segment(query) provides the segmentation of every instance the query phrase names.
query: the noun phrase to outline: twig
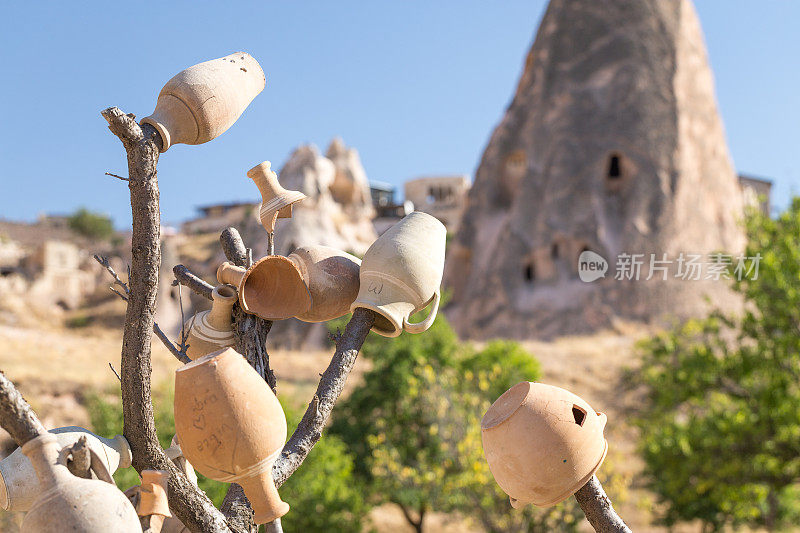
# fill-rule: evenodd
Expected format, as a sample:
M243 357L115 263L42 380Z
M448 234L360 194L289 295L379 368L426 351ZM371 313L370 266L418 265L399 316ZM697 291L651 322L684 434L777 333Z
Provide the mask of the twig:
M110 264L106 257L95 254L93 257L99 264L105 268L112 277L114 279L114 283L122 288L126 296L130 295L130 291L128 285L120 279L116 272ZM128 280L130 280L130 268L128 265ZM119 293L112 288L112 291ZM124 296L123 299L128 300Z
M119 179L123 181L130 181L130 179L112 173L106 172L105 171L105 175L111 176Z
M274 232L269 232L268 235L268 255L275 255L274 248Z
M618 515L613 508L610 500L596 476L592 476L592 478L580 489L574 495L589 522L597 533L631 533L631 530Z
M120 382L121 384L122 380L119 374L113 366L111 362L109 362L108 365L114 374Z
M30 406L24 399L11 381L0 370L0 426L9 433L16 443L20 446L46 432L46 430Z
M214 287L203 280L191 272L188 268L181 264L173 266L173 274L179 283L186 286L196 293L212 301L212 293Z
M280 456L273 466L273 476L276 486L281 486L300 465L321 436L335 403L342 391L359 352L375 320L375 312L358 307L347 325L329 365L322 376L314 396L296 429L283 448Z
M170 474L168 495L170 507L184 524L193 531L214 532L228 532L230 528L222 515L204 493L191 484L183 473L165 455L159 444L156 432L151 394L151 338L154 327L154 316L160 260L160 216L157 168L161 138L154 128L148 124L138 125L133 115L126 114L117 108L108 108L101 113L109 124L109 128L121 141L127 153L130 197L132 212L132 262L129 276L130 292L123 336L121 365L123 418L123 433L131 447L134 467L140 472L145 469L168 470Z
M191 362L191 359L186 355L184 346L189 346L182 344L180 348L175 346L165 333L161 329L154 321L153 329L154 333L160 339L164 345L170 352L174 356L181 362L185 364Z

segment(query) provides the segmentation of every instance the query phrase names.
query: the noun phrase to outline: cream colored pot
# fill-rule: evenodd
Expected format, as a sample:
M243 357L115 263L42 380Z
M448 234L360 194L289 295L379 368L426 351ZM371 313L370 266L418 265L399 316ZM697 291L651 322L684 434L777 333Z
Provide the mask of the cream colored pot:
M389 229L370 246L363 258L360 273L360 289L356 299L351 306L351 310L362 307L373 310L377 315L372 330L386 337L396 337L404 330L410 333L421 333L429 328L436 316L438 309L445 254L446 229L440 221L430 215L420 212L413 212ZM410 323L408 317L430 305L431 309L427 318L419 323Z
M232 326L232 310L237 298L236 288L231 285L224 284L216 287L212 292L212 309L199 312L194 318L186 320L185 327L191 326L187 340L188 345L187 352L189 358L194 359L229 346L233 346L235 341Z
M222 283L228 283L238 287L239 300L243 310L267 320L277 320L289 318L307 312L312 306L311 295L296 265L286 257L274 255L262 258L246 270L226 262L217 269L217 278Z
M481 426L484 453L492 473L499 486L510 496L512 505L519 508L530 503L540 507L552 506L568 498L584 485L598 469L606 456L607 446L603 433L607 418L605 414L595 412L587 402L571 392L554 386L537 383L522 382L509 389L494 402L482 419Z
M63 531L88 532L114 531L116 533L141 533L141 526L135 510L124 494L113 485L104 481L83 479L72 475L64 464L59 461L60 446L55 435L47 433L29 441L22 446L22 451L33 465L40 487L33 505L25 517L21 527L22 533L37 533Z
M205 143L219 136L232 126L253 99L264 89L266 81L263 71L257 61L246 52L238 52L227 56L198 64L183 70L168 81L159 94L154 113L141 121L156 127L163 141L162 152L167 151L171 145L182 143L193 145Z
M350 306L357 296L359 288L359 271L362 260L338 249L320 245L298 247L287 257L297 268L311 296L312 305L310 309L295 316L300 320L307 322L322 322L342 316L349 312Z
M176 432L183 454L196 470L207 477L226 483L240 483L255 512L255 522L259 524L269 522L287 513L290 506L281 500L272 478L272 465L279 455L286 439L287 429L285 416L278 400L267 384L239 353L230 348L207 355L183 366L176 371L174 410Z
M34 501L41 490L33 465L19 447L8 456L0 462L0 508L9 511L26 511L30 509ZM81 436L86 436L89 448L95 452L109 472L113 473L119 468L126 468L130 466L132 458L130 447L127 441L121 434L111 439L98 436L86 429L75 426L69 426L49 430L56 440L60 449L75 444Z
M260 191L262 198L262 202L259 207L259 221L268 233L274 232L274 228L277 218L290 218L292 213L292 204L305 199L306 195L298 191L287 190L280 185L276 173L271 170L271 163L267 160L247 171L247 176L252 179Z

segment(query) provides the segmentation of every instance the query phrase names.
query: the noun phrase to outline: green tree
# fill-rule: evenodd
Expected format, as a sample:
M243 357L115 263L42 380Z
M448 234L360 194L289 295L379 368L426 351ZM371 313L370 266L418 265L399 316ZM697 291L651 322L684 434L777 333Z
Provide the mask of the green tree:
M108 216L90 211L85 208L79 208L76 212L69 216L67 222L69 228L79 234L92 239L103 240L108 240L114 235L114 231L112 221Z
M643 366L630 374L632 379L644 382L645 397L637 424L641 431L641 447L651 488L663 503L662 522L669 525L698 518L708 531L718 531L727 526L765 526L771 529L798 522L797 482L800 477L800 315L800 199L794 199L790 208L774 220L757 213L750 214L747 225L749 240L745 257L760 257L757 278L754 270L732 284L746 304L740 317L721 310L702 320L691 320L642 344ZM731 275L738 264L734 257Z
M512 510L507 497L495 483L483 457L480 435L480 419L493 400L518 381L538 379L540 373L538 363L515 342L492 342L480 351L460 342L441 314L428 332L418 335L405 334L392 339L371 335L362 349L363 356L371 365L362 382L336 409L332 432L340 435L356 458L356 470L372 496L370 504L395 503L400 507L409 523L418 531L423 531L425 515L430 511L463 513L479 521L488 531L573 531L578 521L579 512L573 500L545 512L530 508L521 512Z

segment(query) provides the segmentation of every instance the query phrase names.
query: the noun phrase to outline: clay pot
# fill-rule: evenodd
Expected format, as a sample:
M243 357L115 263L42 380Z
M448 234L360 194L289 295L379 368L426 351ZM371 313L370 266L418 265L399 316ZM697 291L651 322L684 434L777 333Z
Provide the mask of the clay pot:
M288 190L282 187L278 181L276 173L271 170L271 164L268 160L247 171L247 176L253 180L261 193L262 201L259 207L259 221L268 233L273 233L277 218L290 218L292 213L292 204L305 199L306 195L301 192Z
M214 480L241 485L255 512L255 522L259 524L269 522L287 513L290 506L281 500L272 478L272 464L279 455L287 437L287 425L280 403L266 383L241 355L230 348L207 355L183 366L176 371L174 411L175 427L183 454L198 472Z
M136 509L138 516L147 516L155 514L167 517L172 516L168 506L167 492L167 488L170 475L168 471L162 470L143 470L141 474L141 480L138 505Z
M508 390L495 401L483 417L481 424L483 449L492 474L500 487L509 495L513 506L519 508L530 503L540 507L552 506L568 498L584 485L598 469L606 456L607 446L603 433L607 418L605 414L595 412L587 402L569 391L553 386L537 383L521 382Z
M40 488L31 509L24 518L21 528L22 533L38 533L52 531L73 531L80 532L111 531L123 533L141 533L141 526L135 510L124 494L113 485L104 481L84 479L72 475L64 464L58 461L60 447L56 435L47 433L29 441L22 446L22 452L27 456L34 467Z
M168 81L159 94L154 113L141 121L156 128L162 139L162 152L167 151L171 145L181 143L195 145L207 142L219 136L232 126L253 99L264 89L266 81L263 71L257 61L247 53L238 52L227 56L198 64L183 70Z
M311 308L295 317L306 322L322 322L342 316L349 312L350 306L357 296L359 288L359 272L361 260L345 252L327 246L316 245L299 247L287 257L297 268L310 293L312 302Z
M362 307L373 310L377 315L372 331L387 337L396 337L404 330L410 333L421 333L429 328L436 316L438 309L445 254L446 229L442 223L432 216L421 212L412 212L378 238L369 248L363 258L360 273L360 289L356 300L351 306L351 310ZM427 319L419 323L408 322L410 316L433 303Z
M185 327L191 327L187 340L188 345L187 354L190 358L194 359L229 346L234 346L234 334L232 328L232 308L237 299L237 295L235 287L223 284L214 288L212 292L212 310L201 311L192 319L186 320Z
M9 511L28 511L41 490L34 470L34 466L24 454L22 449L18 448L0 462L0 508ZM81 436L86 436L89 448L97 454L103 464L111 474L119 468L126 468L131 466L132 457L130 447L127 441L122 435L118 435L111 439L100 437L86 429L74 426L53 429L49 431L57 441L59 449L75 444Z
M311 295L296 265L286 257L274 255L262 258L246 270L226 262L217 269L217 278L222 283L228 283L238 287L239 300L243 310L267 320L279 320L299 315L309 310L312 304Z

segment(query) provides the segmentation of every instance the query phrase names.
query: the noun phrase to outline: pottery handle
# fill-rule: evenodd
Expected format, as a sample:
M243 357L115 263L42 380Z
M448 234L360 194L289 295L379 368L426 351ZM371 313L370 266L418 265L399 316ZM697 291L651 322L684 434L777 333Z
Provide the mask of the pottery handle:
M422 322L416 323L410 323L407 318L404 318L403 323L403 329L413 334L421 333L429 329L437 315L440 299L440 289L437 289L433 297L433 303L429 314Z

